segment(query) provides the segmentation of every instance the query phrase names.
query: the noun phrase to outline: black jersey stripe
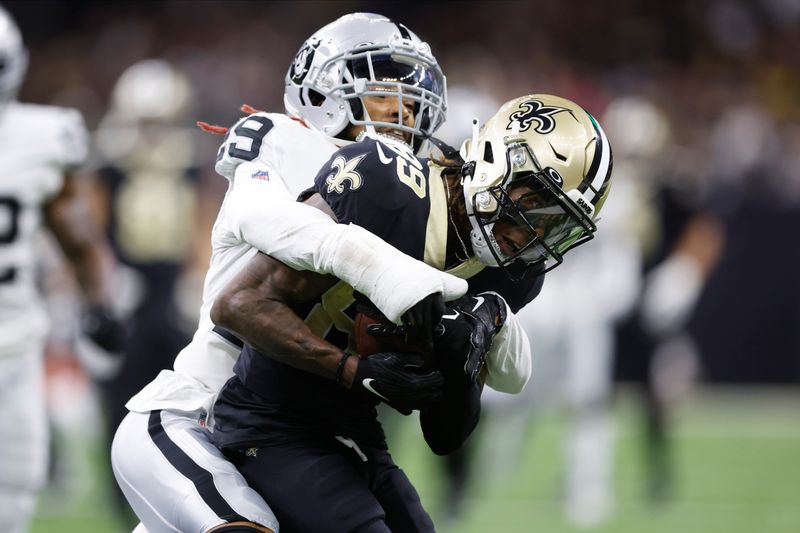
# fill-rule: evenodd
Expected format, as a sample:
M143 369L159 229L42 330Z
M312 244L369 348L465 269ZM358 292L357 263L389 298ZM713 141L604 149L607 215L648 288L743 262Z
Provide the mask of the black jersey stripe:
M161 410L155 410L150 413L148 428L148 433L155 444L167 460L183 475L192 482L203 500L215 514L222 519L230 522L237 521L246 521L247 519L235 512L219 492L214 482L212 474L200 466L185 453L167 434L161 422Z

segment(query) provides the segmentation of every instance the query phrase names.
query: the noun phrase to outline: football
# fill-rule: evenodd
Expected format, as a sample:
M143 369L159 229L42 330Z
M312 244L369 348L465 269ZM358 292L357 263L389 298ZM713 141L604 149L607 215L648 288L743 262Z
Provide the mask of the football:
M369 332L369 326L380 324L387 326L393 326L391 322L374 318L362 312L358 312L355 317L353 336L355 348L358 354L362 357L367 357L373 354L384 351L405 352L416 352L421 353L419 347L406 342L403 333L388 333L374 335Z

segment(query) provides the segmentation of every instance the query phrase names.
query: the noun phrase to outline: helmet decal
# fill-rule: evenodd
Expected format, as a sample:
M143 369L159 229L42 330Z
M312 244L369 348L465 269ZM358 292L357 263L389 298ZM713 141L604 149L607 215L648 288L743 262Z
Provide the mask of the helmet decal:
M553 131L555 127L555 121L551 116L557 113L570 111L568 109L555 106L547 106L538 100L533 99L524 101L519 104L519 109L510 115L510 120L506 128L507 130L511 130L514 122L519 122L519 131L523 132L529 129L533 120L539 124L533 130L541 134L547 134Z
M302 83L309 70L313 60L316 49L320 43L319 39L313 37L306 41L296 55L293 63L290 68L289 76L294 83L298 84Z

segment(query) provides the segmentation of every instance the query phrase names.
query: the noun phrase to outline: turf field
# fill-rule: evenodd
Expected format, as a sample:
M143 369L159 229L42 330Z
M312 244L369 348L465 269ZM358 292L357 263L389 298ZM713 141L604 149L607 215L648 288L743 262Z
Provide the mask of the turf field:
M647 501L637 413L630 394L621 394L616 403L617 440L616 459L616 505L611 520L590 531L618 533L800 533L800 389L753 389L707 388L699 392L680 409L675 436L676 479L672 498L658 503ZM414 481L442 533L500 532L505 533L551 533L580 531L563 519L559 495L561 438L565 421L563 416L554 412L531 423L517 456L510 435L480 435L484 442L491 442L501 451L497 464L479 466L479 479L468 488L462 514L451 520L444 515L441 488L442 465L424 448L413 417L388 420L391 445L396 459ZM62 481L62 491L50 487L44 496L32 532L37 533L116 533L125 531L111 514L107 486L101 480L102 458L95 443L84 443L84 447L72 446L87 458L84 467L73 467L72 481Z

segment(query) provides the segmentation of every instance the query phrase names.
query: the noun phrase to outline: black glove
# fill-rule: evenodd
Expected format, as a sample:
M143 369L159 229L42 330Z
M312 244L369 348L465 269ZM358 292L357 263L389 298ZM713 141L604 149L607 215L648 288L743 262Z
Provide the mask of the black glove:
M76 352L84 368L92 378L98 381L109 381L114 379L122 369L126 334L124 325L111 314L110 310L96 305L86 310L82 318L81 325L83 335L77 339Z
M108 352L114 354L118 354L122 353L125 343L125 329L122 323L112 315L109 309L99 306L93 306L88 309L84 315L82 321L82 328L85 335L99 347Z
M374 400L381 400L406 416L411 414L412 410L420 409L441 398L444 378L439 371L422 371L423 358L420 354L389 352L381 352L359 360L351 390Z
M402 319L406 343L418 347L425 352L431 352L434 345L434 332L446 309L441 293L433 293L424 298L403 314Z
M462 366L464 372L471 381L476 380L485 363L485 358L494 337L501 329L507 318L506 303L500 295L492 292L486 292L476 295L467 295L448 304L449 310L442 317L442 330L435 341L435 350L437 365L446 374L452 372L454 366Z

